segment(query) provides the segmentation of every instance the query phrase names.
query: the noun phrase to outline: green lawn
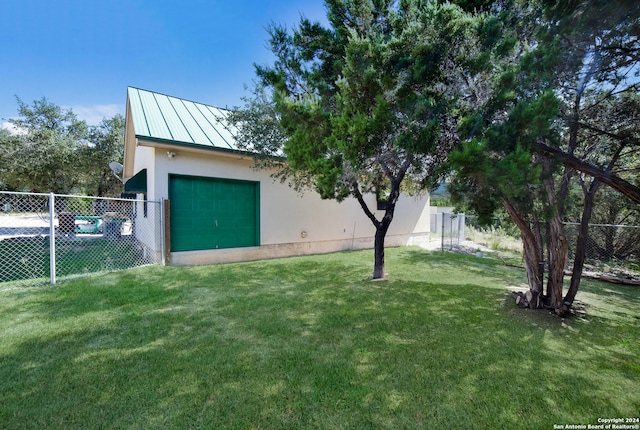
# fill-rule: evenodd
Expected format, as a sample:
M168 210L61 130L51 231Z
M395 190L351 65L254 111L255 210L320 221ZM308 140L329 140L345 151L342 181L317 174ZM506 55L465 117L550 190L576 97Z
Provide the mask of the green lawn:
M387 250L388 280L371 281L372 251L367 251L203 267L145 267L38 288L0 290L0 428L29 428L250 428L263 429L298 428L552 429L555 424L597 424L598 418L638 417L640 409L640 289L586 281L578 298L582 307L579 316L561 320L543 312L518 309L506 294L524 281L524 273L491 259L427 252L412 247Z

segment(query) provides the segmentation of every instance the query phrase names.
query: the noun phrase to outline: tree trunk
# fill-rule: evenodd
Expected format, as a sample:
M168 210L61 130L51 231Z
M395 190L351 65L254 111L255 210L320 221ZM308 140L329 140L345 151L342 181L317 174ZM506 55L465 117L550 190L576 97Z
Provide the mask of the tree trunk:
M523 256L529 287L529 292L527 292L526 302L524 300L526 295L516 296L516 303L520 305L525 302L528 307L538 308L543 306L542 298L543 286L543 268L541 244L537 239L535 234L531 229L528 220L508 201L503 199L503 205L511 218L520 230L523 243Z
M537 216L534 212L534 232L535 236L537 253L539 262L539 266L538 271L540 280L540 291L542 291L543 287L545 269L544 248L544 242L542 232L542 224Z
M385 277L385 253L384 243L386 234L388 229L388 223L386 227L384 227L381 222L376 229L374 245L374 269L372 279L380 279Z
M103 197L105 192L106 185L107 179L104 174L102 174L98 182L97 195L99 197Z
M547 200L545 208L554 213L547 225L547 257L548 267L546 304L560 314L562 305L564 273L568 256L568 242L564 233L564 227L562 219L564 212L564 205L568 195L570 177L572 173L569 169L566 169L560 180L560 186L557 190L553 172L553 168L549 159L541 159L542 171L545 178L543 182Z
M385 277L384 263L384 244L386 235L393 218L396 204L400 194L399 189L400 185L400 181L393 181L391 191L386 203L385 214L381 220L378 220L367 205L358 187L355 183L353 187L354 193L361 207L367 216L372 222L376 229L374 244L374 269L372 279L380 279Z
M392 188L386 203L385 214L380 222L374 223L376 227L374 246L374 270L372 278L375 279L380 279L385 277L386 275L384 267L385 238L394 216L395 208L399 195L399 183L397 184L392 184Z
M578 235L571 279L569 289L563 301L563 306L567 308L572 305L579 288L580 283L582 276L586 254L587 245L589 237L588 232L588 228L593 210L595 194L601 183L598 179L594 179L585 195L584 207L580 225Z
M564 272L566 265L568 254L568 243L564 233L562 221L558 213L556 214L549 223L548 248L548 260L549 272L547 282L547 298L549 306L556 310L556 313L561 313L563 295L563 286Z

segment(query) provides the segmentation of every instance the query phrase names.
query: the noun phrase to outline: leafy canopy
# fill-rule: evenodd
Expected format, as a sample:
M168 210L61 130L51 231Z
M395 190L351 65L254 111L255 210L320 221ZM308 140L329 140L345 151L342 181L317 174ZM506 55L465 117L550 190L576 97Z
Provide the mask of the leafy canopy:
M436 182L439 167L458 140L455 129L457 110L462 108L461 97L471 91L464 75L473 67L478 68L479 59L470 60L481 51L473 36L479 31L477 21L454 4L431 1L345 1L326 1L330 28L302 19L299 27L290 32L285 28L274 25L270 28L271 48L278 58L272 67L256 67L262 85L273 90L273 107L277 113L286 139L282 140L282 151L290 168L312 179L313 185L323 198L343 199L350 195L383 190L394 193L406 177L423 186Z
M17 97L19 118L10 120L16 132L0 131L0 188L11 190L27 190L65 194L78 193L93 195L120 195L123 186L111 173L107 163L122 159L124 147L124 118L120 115L104 120L97 126L88 127L85 121L79 120L71 109L64 109L44 98L34 101L30 106Z
M71 110L63 109L44 98L34 101L31 107L17 97L19 118L9 120L19 132L10 147L3 143L5 150L3 154L9 176L3 181L14 188L21 189L25 188L44 192L69 193L79 185L77 150L88 129L86 123L78 119Z

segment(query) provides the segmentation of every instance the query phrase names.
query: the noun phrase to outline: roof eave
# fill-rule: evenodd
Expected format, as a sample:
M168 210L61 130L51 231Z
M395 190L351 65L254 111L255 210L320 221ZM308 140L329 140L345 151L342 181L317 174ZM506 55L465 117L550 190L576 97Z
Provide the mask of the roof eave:
M157 138L141 135L136 135L136 139L138 140L138 145L147 146L171 150L181 150L189 152L208 153L208 154L215 153L224 154L229 156L250 157L254 157L252 152L236 149L213 146L207 146L185 142L176 141L167 139Z

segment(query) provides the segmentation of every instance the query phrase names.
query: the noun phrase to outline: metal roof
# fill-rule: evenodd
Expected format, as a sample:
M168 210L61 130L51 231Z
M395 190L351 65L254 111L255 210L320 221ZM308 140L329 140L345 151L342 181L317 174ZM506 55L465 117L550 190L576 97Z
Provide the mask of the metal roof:
M229 111L219 108L137 88L128 87L128 97L134 131L137 138L164 141L180 144L194 145L207 147L212 149L237 150L233 133L236 129L225 121Z

